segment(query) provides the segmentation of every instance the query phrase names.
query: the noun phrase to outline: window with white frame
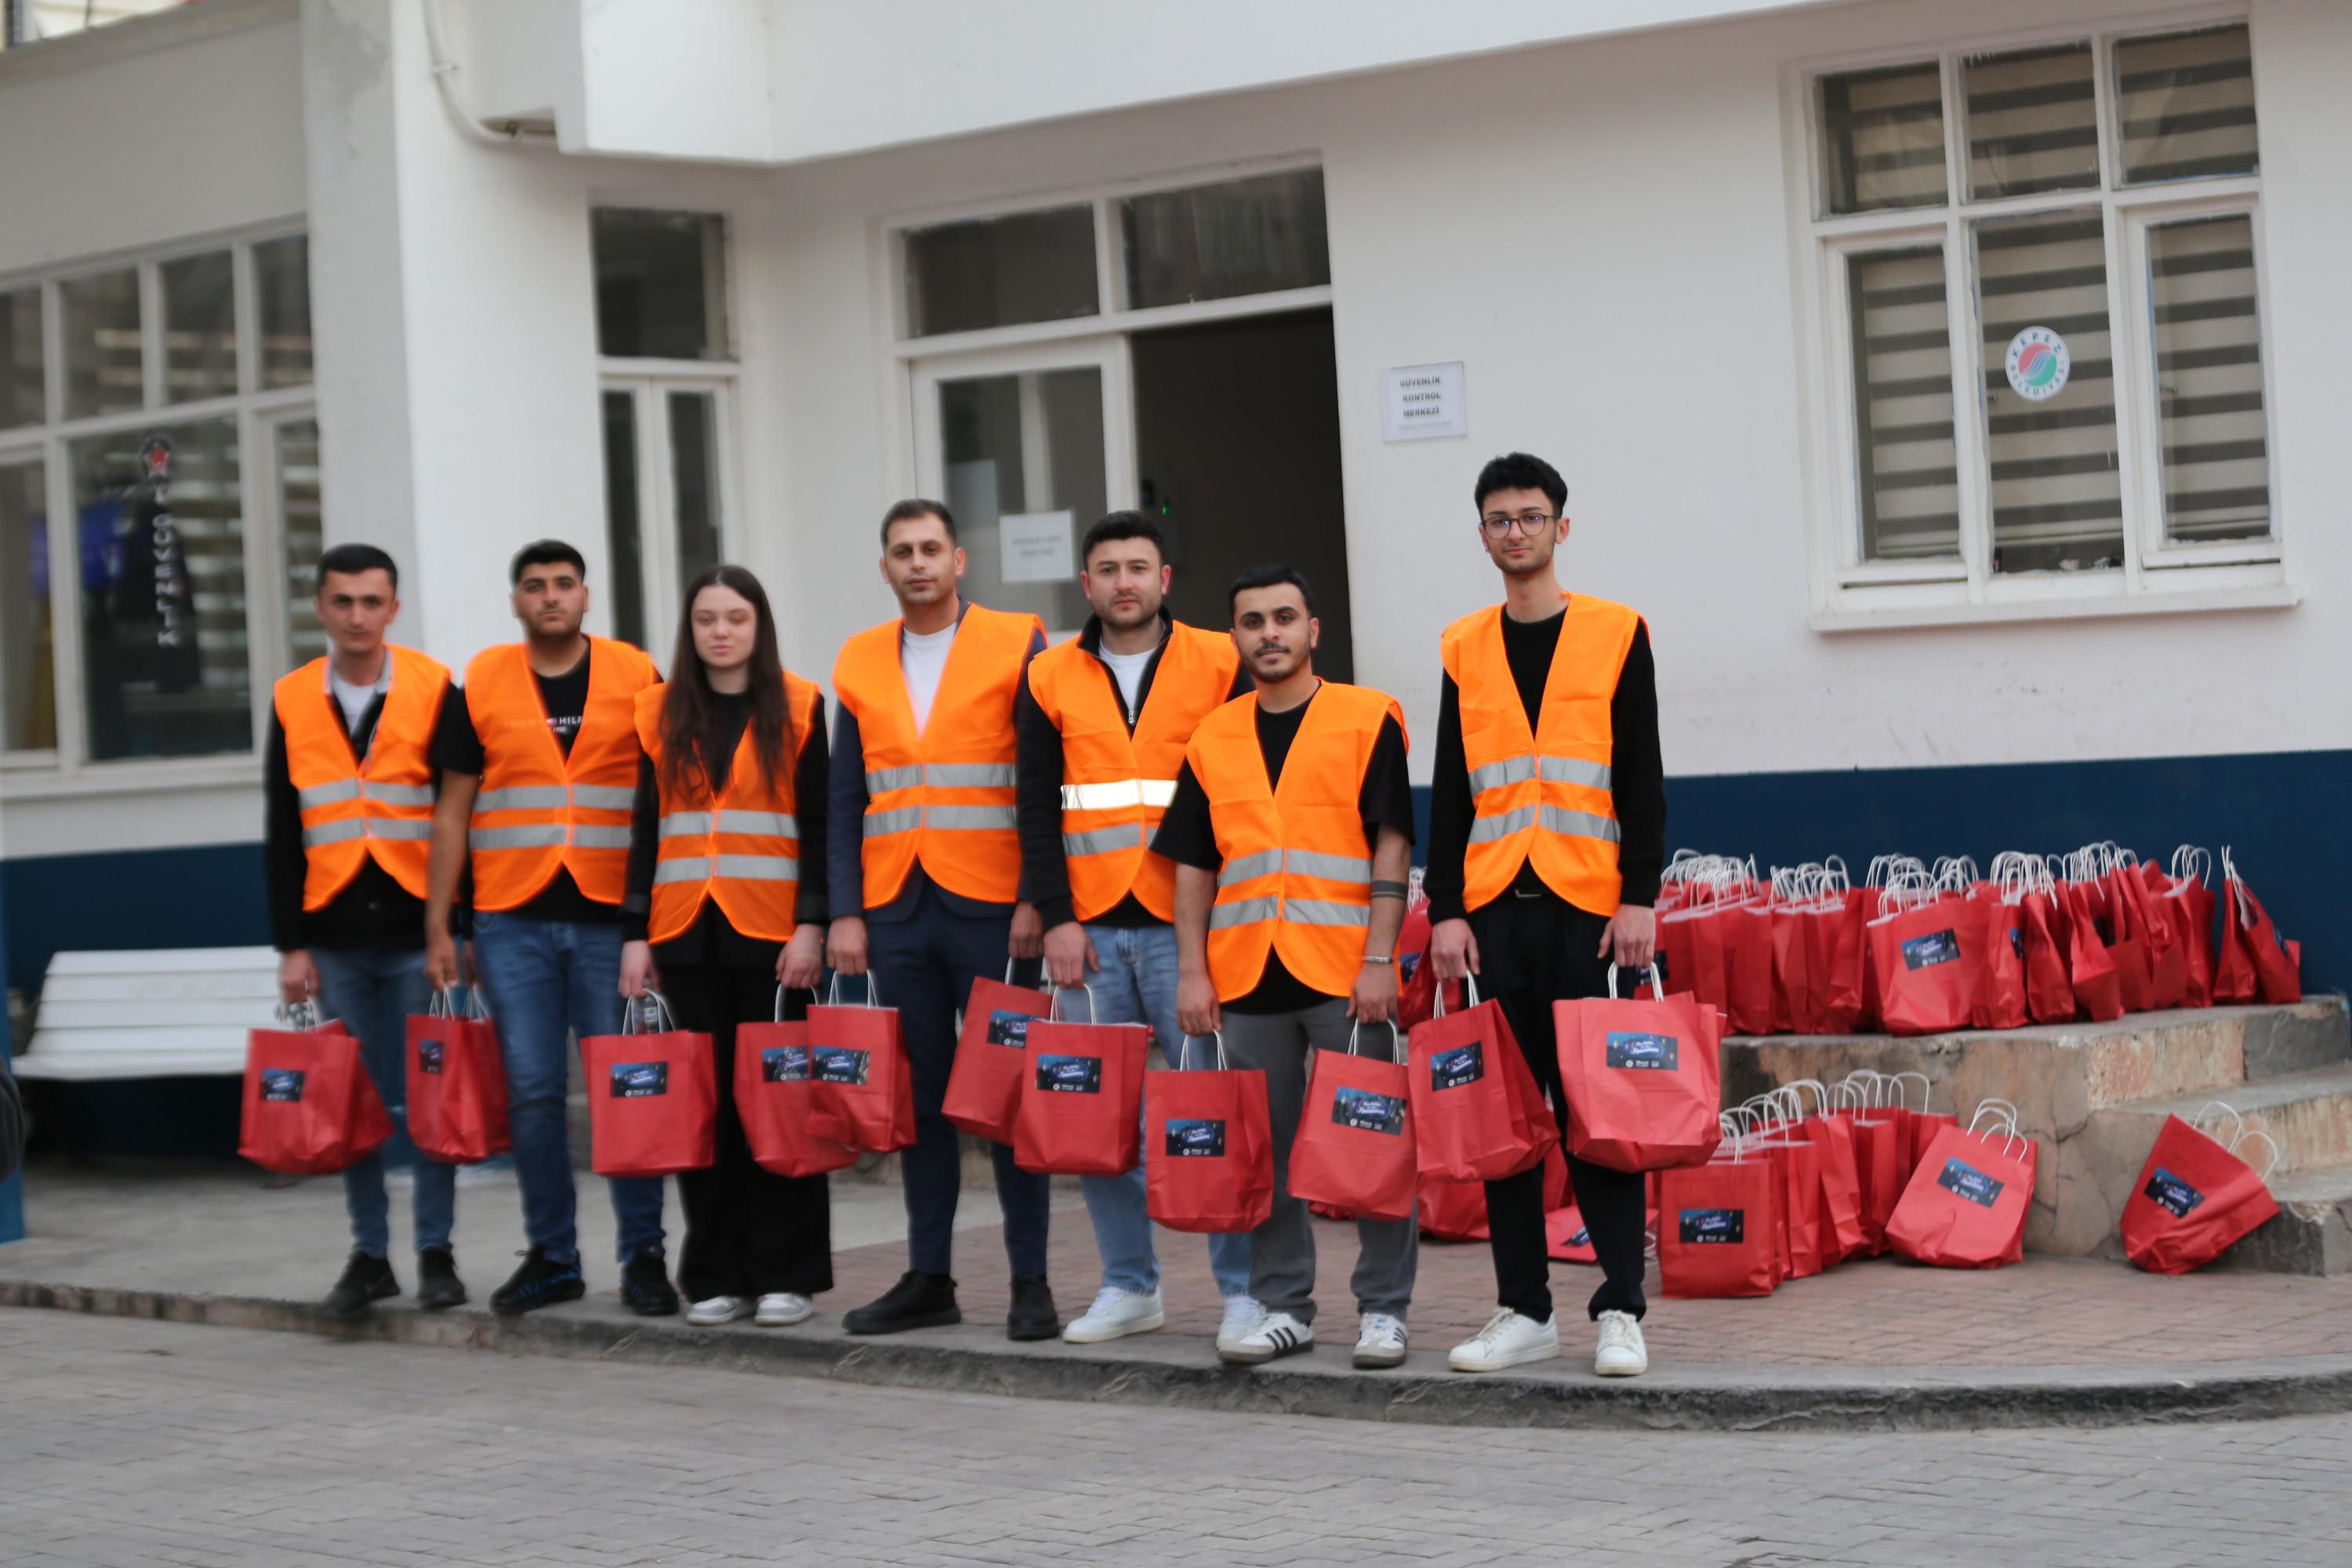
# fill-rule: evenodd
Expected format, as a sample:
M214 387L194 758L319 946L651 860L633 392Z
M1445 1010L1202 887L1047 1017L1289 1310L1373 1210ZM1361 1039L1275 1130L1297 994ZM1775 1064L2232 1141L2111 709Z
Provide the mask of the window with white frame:
M2275 579L2278 542L2266 419L2256 106L2247 26L2229 22L2164 32L2075 36L1942 51L1810 79L1817 296L1832 351L1823 358L1837 589L1852 604L1881 592L1916 600L1922 584L1969 600L2123 594Z
M37 278L0 280L0 764L70 772L93 763L252 753L270 683L303 652L289 607L310 596L320 529L306 237L292 233L209 244Z

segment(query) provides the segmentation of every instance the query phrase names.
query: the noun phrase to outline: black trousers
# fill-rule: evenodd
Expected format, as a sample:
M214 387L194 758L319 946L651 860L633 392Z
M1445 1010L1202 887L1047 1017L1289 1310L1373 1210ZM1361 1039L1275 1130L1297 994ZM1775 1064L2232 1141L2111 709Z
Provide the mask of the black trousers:
M1607 921L1549 893L1528 899L1509 890L1468 916L1481 953L1480 996L1496 999L1538 1083L1548 1093L1564 1131L1567 1108L1558 1063L1552 1002L1606 994L1607 962L1597 953ZM1612 1170L1570 1156L1567 1163L1577 1203L1605 1278L1587 1305L1591 1319L1606 1310L1644 1315L1645 1176ZM1539 1321L1552 1317L1541 1166L1486 1185L1490 1240L1497 1282L1497 1303Z
M771 1020L777 989L773 967L664 964L660 971L663 991L681 1028L711 1034L719 1089L714 1165L677 1176L686 1229L677 1281L689 1300L786 1292L812 1297L833 1287L827 1177L783 1177L760 1167L751 1156L732 1093L737 1024ZM789 1000L787 1016L796 1018L805 1013L806 993L795 993Z

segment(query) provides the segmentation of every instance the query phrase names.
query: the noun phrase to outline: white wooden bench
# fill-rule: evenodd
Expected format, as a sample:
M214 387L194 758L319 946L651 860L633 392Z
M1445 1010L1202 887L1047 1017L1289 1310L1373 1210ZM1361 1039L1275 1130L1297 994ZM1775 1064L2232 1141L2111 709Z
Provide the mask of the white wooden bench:
M277 1003L278 954L267 947L58 952L50 961L42 989L30 1046L13 1064L20 1079L78 1081L185 1076L238 1075L244 1070L247 1030L272 1019Z

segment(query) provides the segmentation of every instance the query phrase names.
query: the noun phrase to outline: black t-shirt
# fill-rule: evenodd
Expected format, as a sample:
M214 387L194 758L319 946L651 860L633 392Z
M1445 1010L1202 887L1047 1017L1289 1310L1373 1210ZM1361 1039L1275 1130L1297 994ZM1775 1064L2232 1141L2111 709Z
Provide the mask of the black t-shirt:
M592 647L572 668L552 678L533 673L551 733L567 758L583 721L589 689ZM433 760L436 770L480 776L486 766L484 749L460 689L453 687L449 700L446 701L435 739ZM618 909L586 898L567 869L559 868L554 879L535 899L509 913L532 919L564 921L610 921L618 918Z
M1367 844L1375 846L1381 826L1395 827L1411 841L1414 829L1406 743L1402 729L1392 716L1384 718L1359 795ZM1188 763L1180 770L1175 795L1152 842L1154 850L1179 863L1213 871L1223 864L1215 839L1209 801ZM1224 1009L1247 1016L1297 1011L1330 999L1291 974L1276 953L1270 952L1259 984L1245 996L1223 1004ZM1278 714L1259 707L1255 720L1270 785L1278 785L1284 763L1313 700Z

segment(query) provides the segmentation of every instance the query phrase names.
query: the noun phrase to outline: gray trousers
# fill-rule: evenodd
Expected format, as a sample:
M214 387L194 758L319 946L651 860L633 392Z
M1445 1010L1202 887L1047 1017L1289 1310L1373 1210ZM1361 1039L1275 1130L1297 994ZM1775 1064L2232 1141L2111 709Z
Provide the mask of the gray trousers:
M1347 1050L1351 1026L1344 999L1333 998L1297 1012L1263 1015L1223 1013L1223 1038L1230 1067L1265 1072L1274 1141L1275 1194L1270 1218L1251 1232L1251 1294L1265 1308L1311 1323L1315 1315L1316 1251L1307 1206L1288 1194L1288 1154L1301 1119L1312 1050ZM1351 1282L1360 1310L1405 1318L1417 1269L1418 1219L1402 1221L1359 1220L1360 1256ZM1362 1043L1366 1050L1392 1048L1386 1025L1375 1026Z

